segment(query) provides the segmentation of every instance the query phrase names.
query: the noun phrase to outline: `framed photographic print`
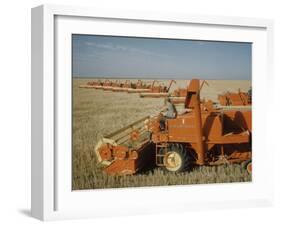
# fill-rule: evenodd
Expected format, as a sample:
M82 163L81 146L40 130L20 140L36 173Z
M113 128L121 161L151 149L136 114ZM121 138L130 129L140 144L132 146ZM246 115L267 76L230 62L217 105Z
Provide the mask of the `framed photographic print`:
M60 6L45 5L32 9L32 216L44 220L167 212L201 209L270 205L273 201L272 178L268 177L272 167L272 151L268 147L266 120L267 112L263 105L266 100L265 92L270 92L272 84L272 21L261 19L170 14L157 14L146 12L127 12Z

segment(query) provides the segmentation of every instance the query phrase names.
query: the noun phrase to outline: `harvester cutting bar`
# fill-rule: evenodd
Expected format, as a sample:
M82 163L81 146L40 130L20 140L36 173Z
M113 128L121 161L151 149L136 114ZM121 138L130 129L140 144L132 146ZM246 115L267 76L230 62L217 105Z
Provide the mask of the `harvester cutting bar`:
M105 90L112 90L114 88L111 86L103 86L102 89Z
M102 89L104 87L101 85L93 85L92 88L98 89Z
M89 85L85 84L87 85L80 85L79 88L94 88L94 86L93 85Z
M150 89L141 89L135 88L137 89L130 88L126 91L129 93L147 93L151 91Z
M166 97L170 94L168 93L140 93L140 97L143 98L157 98Z
M112 90L114 92L127 92L129 88L123 87L113 87Z

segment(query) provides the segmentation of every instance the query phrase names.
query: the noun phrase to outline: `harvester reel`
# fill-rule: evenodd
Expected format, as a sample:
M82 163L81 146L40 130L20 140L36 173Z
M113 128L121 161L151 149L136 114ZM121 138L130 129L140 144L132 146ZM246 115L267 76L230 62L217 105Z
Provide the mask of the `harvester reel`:
M187 151L181 144L173 144L168 147L168 150L164 157L164 165L166 170L172 172L182 172L186 170L189 165L189 159Z
M101 156L99 152L99 149L104 145L109 145L107 144L114 146L116 146L117 145L115 141L110 139L104 138L102 138L97 144L95 148L95 152L97 159L98 165L102 167L104 167L109 165L113 162L112 161L102 160Z

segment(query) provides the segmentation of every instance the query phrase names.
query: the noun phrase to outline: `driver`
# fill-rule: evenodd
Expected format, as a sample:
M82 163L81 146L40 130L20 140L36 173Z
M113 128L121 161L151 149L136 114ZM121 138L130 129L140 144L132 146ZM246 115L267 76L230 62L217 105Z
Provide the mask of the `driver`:
M164 113L161 113L162 117L160 119L160 129L163 130L165 129L165 123L166 119L171 119L176 118L177 114L176 108L175 107L173 103L172 103L170 98L168 97L166 97L164 101L164 106L161 111L162 112Z

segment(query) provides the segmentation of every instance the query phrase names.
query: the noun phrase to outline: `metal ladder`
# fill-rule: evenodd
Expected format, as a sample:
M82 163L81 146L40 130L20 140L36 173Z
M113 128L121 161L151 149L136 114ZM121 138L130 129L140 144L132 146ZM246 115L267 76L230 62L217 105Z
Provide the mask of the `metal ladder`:
M156 165L159 166L164 166L164 156L166 155L167 151L168 144L166 143L159 143L161 144L156 143Z

